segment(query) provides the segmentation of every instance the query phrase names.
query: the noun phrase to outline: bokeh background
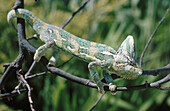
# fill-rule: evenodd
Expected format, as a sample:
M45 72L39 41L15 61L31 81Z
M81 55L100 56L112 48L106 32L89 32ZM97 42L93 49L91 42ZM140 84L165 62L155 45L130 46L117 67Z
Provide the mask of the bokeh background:
M64 28L69 32L82 38L93 41L106 44L112 47L116 50L118 49L121 43L128 35L132 35L135 39L136 51L136 59L138 62L141 54L148 39L170 5L170 0L91 0L82 11L76 15L72 21ZM97 90L84 86L78 84L57 76L53 75L49 73L49 74L29 80L29 84L33 87L32 98L34 102L34 106L37 111L86 111L90 109L101 94ZM109 92L104 96L102 100L95 109L95 111L130 111L134 110L139 111L145 111L147 110L152 111L161 110L166 111L170 109L170 91L163 91L156 89L143 89L145 90L140 90L124 92L118 92L114 97ZM36 3L32 0L25 0L25 9L32 11L35 16L46 22L60 27L72 14L75 11L81 6L84 1L82 0L40 0L40 2ZM168 64L170 60L170 14L169 12L166 18L159 28L145 54L143 61L143 69L152 69L159 68ZM6 18L7 14L11 9L15 2L15 0L0 0L0 77L2 74L4 69L3 64L12 62L17 56L19 52L18 47L17 33L8 25ZM29 104L26 93L11 98L0 100L0 110L5 111L22 110L29 111ZM60 69L80 77L91 79L87 66L89 64L75 58L62 67ZM167 75L167 73L156 76L141 76L134 80L119 79L115 80L116 86L130 86L143 84L146 80L149 82L153 82L162 78ZM7 91L12 91L17 84L17 79L15 73L11 72L13 77L9 77L5 86ZM58 64L59 65L68 60L71 56L62 51ZM30 26L26 22L26 37L32 36L35 33ZM39 40L31 40L30 43L37 48L44 43ZM33 72L40 72L45 71L44 66L40 63ZM27 71L31 63L28 61L23 65L23 71ZM53 50L50 50L46 56L48 59L53 54ZM166 87L170 86L170 84L168 82L162 86ZM101 69L97 70L101 73ZM28 60L32 59L28 57Z

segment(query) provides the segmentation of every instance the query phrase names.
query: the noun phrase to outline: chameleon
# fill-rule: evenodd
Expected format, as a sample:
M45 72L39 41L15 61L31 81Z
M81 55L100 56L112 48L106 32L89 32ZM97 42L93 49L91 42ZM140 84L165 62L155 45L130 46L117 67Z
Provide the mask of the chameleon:
M62 50L88 63L88 67L90 74L92 78L95 82L100 92L103 94L105 93L104 87L105 85L101 80L97 71L96 68L99 67L103 70L103 76L108 84L110 92L114 92L116 90L116 86L111 77L110 73L116 73L117 75L127 79L135 79L140 75L142 74L142 70L135 59L135 45L134 41L133 36L129 35L127 37L122 43L117 51L115 50L111 47L104 44L98 43L91 41L86 40L76 36L56 26L48 24L42 21L38 18L34 16L31 12L25 9L15 9L17 10L12 10L8 13L7 18L8 23L17 31L17 29L14 24L13 19L17 17L25 19L28 23L39 36L40 38L45 44L39 47L36 51L34 55L34 61L39 62L42 56L46 56L45 55L48 49L52 47L56 49L56 54L50 58L49 63L49 65L55 65L59 57L59 53L61 49Z

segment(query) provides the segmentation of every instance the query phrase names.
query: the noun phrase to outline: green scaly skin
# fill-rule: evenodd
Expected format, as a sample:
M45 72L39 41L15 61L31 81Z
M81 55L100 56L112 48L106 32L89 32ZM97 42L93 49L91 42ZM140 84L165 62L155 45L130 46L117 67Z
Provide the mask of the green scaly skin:
M45 23L36 17L31 14L33 13L29 11L24 9L19 9L15 10L11 10L8 14L7 18L10 25L16 30L17 30L12 22L13 18L18 17L25 19L31 26L40 36L40 38L45 44L41 46L37 49L35 54L34 56L34 60L38 63L42 56L44 56L48 49L53 46L57 47L56 52L57 54L53 57L51 57L49 64L51 65L55 65L56 61L59 56L59 49L61 49L78 58L89 63L88 67L91 75L95 82L96 82L99 89L101 93L105 92L103 87L105 83L102 83L96 70L96 67L99 67L105 70L103 74L104 77L109 85L109 89L114 92L116 87L109 73L112 72L124 78L130 79L134 79L138 77L138 76L142 74L142 70L138 65L134 58L135 58L135 48L134 41L133 37L129 35L123 42L118 50L119 51L116 51L112 48L106 45L89 41L80 38L56 26Z

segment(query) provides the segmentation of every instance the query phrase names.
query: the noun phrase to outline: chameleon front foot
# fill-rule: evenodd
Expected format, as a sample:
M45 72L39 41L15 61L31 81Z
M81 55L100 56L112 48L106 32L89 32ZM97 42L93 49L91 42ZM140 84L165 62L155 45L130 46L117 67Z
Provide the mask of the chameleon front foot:
M54 57L50 57L52 58L49 60L48 66L55 66L56 62L56 59Z
M116 85L114 85L111 83L109 83L108 87L109 85L109 89L112 93L112 95L116 95Z
M104 88L104 84L101 82L100 81L97 85L98 89L101 94L104 94L105 93Z
M37 62L39 62L42 56L44 56L48 49L54 45L54 41L53 40L49 40L47 41L46 42L46 43L38 48L36 51L34 55L34 60Z
M45 53L41 53L43 52L39 49L37 49L34 55L34 60L37 62L39 62L41 58L41 57L45 55Z

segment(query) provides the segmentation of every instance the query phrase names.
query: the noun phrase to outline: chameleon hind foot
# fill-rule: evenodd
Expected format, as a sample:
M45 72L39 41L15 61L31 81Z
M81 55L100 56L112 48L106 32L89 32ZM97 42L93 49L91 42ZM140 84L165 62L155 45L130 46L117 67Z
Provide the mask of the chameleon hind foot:
M116 85L114 85L111 83L109 83L108 87L109 85L109 89L112 93L112 95L116 95Z

